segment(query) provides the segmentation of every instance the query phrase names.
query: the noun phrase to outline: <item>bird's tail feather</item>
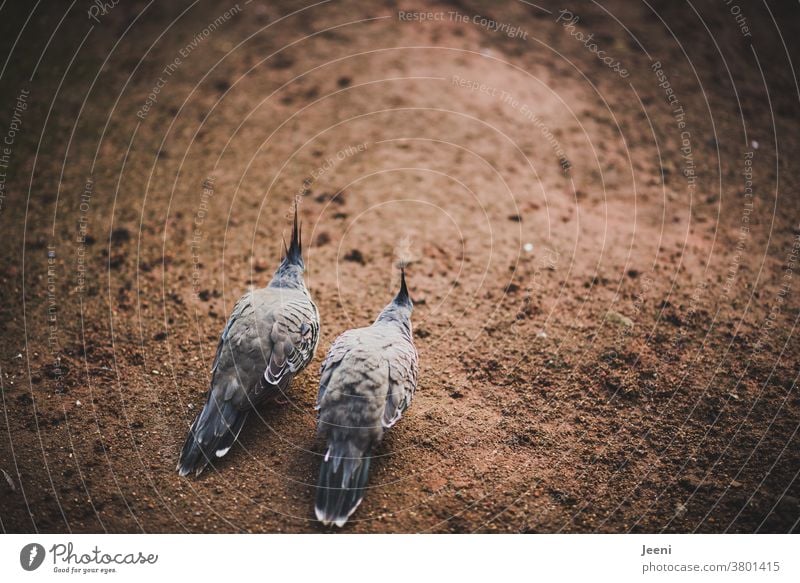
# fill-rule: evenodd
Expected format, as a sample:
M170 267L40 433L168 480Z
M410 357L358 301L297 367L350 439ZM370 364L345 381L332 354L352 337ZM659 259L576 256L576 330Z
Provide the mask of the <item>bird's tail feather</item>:
M190 429L189 434L183 447L177 469L181 476L185 476L193 472L199 475L210 461L224 456L236 440L248 415L249 410L241 410L229 401L220 402L212 395Z
M321 466L316 498L315 511L317 519L326 525L334 524L339 527L343 526L360 504L364 496L364 489L368 479L371 457L350 442L332 442L329 447Z

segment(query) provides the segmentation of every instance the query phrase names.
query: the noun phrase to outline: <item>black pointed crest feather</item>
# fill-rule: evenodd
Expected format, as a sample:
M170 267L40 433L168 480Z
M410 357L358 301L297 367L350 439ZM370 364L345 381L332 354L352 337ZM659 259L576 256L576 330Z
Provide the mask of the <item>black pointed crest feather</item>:
M405 305L412 303L411 299L409 295L405 277L405 265L401 265L400 269L401 273L401 283L400 290L396 296L394 301L398 304Z
M292 231L292 235L289 247L286 251L286 261L293 264L302 265L302 252L301 229L299 223L297 206L295 206L294 213L294 218Z

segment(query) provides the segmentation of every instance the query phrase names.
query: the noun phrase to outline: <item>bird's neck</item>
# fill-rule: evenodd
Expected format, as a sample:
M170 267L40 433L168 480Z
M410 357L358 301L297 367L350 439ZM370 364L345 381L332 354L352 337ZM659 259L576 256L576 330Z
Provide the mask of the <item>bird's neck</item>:
M412 326L409 318L403 317L391 312L382 312L376 320L375 324L385 325L394 327L398 329L410 340L412 336Z
M302 291L307 291L303 280L292 277L275 275L267 287L285 289L292 289Z

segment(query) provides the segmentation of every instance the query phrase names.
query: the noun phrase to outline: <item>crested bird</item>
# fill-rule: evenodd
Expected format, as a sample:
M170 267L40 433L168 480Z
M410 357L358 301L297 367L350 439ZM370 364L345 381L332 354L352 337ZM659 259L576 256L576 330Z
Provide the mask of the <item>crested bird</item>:
M388 429L396 424L410 404L416 388L418 372L418 356L413 340L411 317L413 306L406 284L404 266L401 266L401 286L396 296L382 311L371 326L346 331L334 341L322 365L317 407L318 411L318 435L328 443L321 466L316 495L315 512L317 519L326 525L344 526L363 499L373 452Z
M213 363L210 387L205 405L192 424L181 453L177 469L180 475L200 474L210 462L225 455L236 441L250 411L265 401L278 398L287 391L293 378L305 368L313 358L318 342L320 325L318 311L305 285L300 226L296 207L289 248L284 244L284 257L267 286L247 293L238 300L222 333Z

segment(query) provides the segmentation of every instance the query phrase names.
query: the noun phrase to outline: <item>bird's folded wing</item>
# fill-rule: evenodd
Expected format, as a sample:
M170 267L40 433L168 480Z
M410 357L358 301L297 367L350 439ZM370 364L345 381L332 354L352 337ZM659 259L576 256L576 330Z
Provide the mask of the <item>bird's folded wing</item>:
M264 375L265 380L271 384L279 386L304 368L312 358L318 335L318 323L312 306L290 305L286 306L286 311L282 317L276 318L270 332L270 340L272 344L272 349Z
M214 360L212 367L212 376L216 371L220 360L220 356L224 345L229 339L229 334L235 323L245 314L252 311L252 293L247 293L239 299L235 305L233 310L220 337Z
M318 410L328 387L328 385L334 372L348 353L357 345L358 341L357 337L349 331L340 335L334 342L327 354L321 368L320 382L316 406Z
M293 344L294 349L289 355L289 364L293 373L299 372L310 362L313 357L319 332L319 328L316 319L309 318L301 324L296 340Z
M389 365L389 384L386 403L382 420L383 427L388 429L397 423L410 404L416 388L418 367L417 362L417 355L413 345L405 343L388 347L386 354Z

